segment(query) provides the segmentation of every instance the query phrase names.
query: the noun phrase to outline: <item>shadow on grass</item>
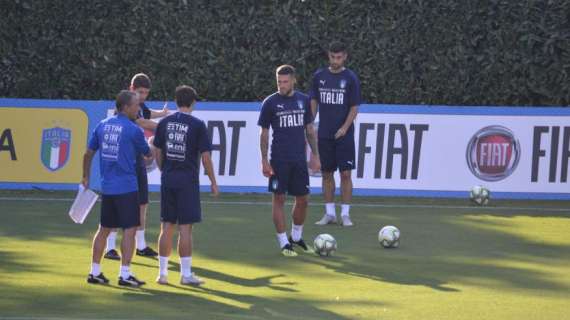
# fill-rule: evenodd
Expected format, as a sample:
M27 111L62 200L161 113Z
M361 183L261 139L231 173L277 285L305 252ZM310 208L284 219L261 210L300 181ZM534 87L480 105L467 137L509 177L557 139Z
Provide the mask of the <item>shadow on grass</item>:
M293 295L281 298L267 298L244 294L239 294L210 289L206 287L189 287L177 285L167 285L168 290L153 288L147 285L140 288L120 287L115 284L105 285L89 285L82 281L73 287L54 287L42 289L39 283L35 289L1 284L1 291L9 294L0 299L0 318L7 317L25 318L30 317L43 317L67 319L77 318L118 319L240 319L347 319L332 312L314 307L323 301L297 298Z
M549 292L566 293L570 288L562 284L549 272L538 265L570 265L570 246L534 242L517 235L464 223L467 216L485 215L507 217L531 214L527 212L483 211L479 209L403 208L353 208L353 217L357 225L352 228L318 227L311 224L322 213L320 208L313 208L305 227L305 236L307 240L320 233L332 233L339 242L338 256L328 259L302 256L298 259L287 259L281 256L276 244L269 206L208 205L204 206L204 222L195 227L196 252L212 259L242 263L244 268L255 266L274 271L271 275L251 279L202 268L199 261L193 269L201 276L249 288L266 288L293 294L297 291L292 282L276 283L273 281L290 272L304 272L295 268L309 263L348 277L358 277L375 281L414 286L424 286L435 290L452 294L460 290L452 284L459 283L485 287L491 285L502 290L526 290L541 293ZM0 226L0 235L23 240L45 240L62 236L89 240L96 228L99 207L94 209L86 225L74 225L67 216L68 203L22 204L8 203L5 209L18 215L2 216L3 222ZM276 309L278 314L289 314L295 303L300 303L315 315L330 319L339 316L316 308L309 304L314 301L289 298L269 299L256 296L245 296L203 288L203 292L251 305L250 310ZM397 225L402 231L402 246L395 250L384 250L379 246L376 236L380 226L389 224ZM1 270L17 270L27 268L16 256L0 252ZM158 204L152 204L149 210L147 229L156 234L158 223ZM142 289L151 296L171 298L183 304L187 296L167 293L152 289ZM194 297L200 303L232 313L240 313L242 309ZM132 263L157 268L156 260L149 264L136 259ZM178 264L171 263L170 269L178 272ZM497 223L491 219L481 223L490 225ZM559 213L560 218L568 218L567 214ZM540 214L533 213L532 217L544 217ZM176 307L168 301L167 306ZM23 307L32 307L24 303Z
M280 291L289 292L297 292L297 290L287 287L297 285L293 282L284 282L274 283L273 280L285 277L285 274L278 274L250 279L215 271L216 270L205 269L197 266L193 266L192 269L198 276L229 283L231 284L249 288L267 288ZM180 264L169 260L169 270L177 273L180 269ZM138 261L133 261L132 265L144 266L158 269L158 262L155 264L142 263Z

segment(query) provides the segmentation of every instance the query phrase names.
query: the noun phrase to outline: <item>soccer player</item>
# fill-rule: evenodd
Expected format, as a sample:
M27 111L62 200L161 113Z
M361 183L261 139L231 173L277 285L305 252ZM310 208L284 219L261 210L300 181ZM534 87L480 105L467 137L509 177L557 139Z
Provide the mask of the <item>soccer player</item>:
M156 281L160 284L168 284L168 262L172 247L172 238L174 230L178 226L178 251L180 258L181 285L202 285L204 281L191 272L192 256L192 229L194 224L202 220L200 200L199 180L200 158L211 183L211 192L215 197L219 193L213 169L211 154L211 143L204 122L191 115L197 96L196 91L191 87L183 85L176 88L175 95L178 112L168 116L159 122L153 143L156 148L157 165L161 170L161 230L159 238L159 275Z
M355 166L355 152L354 129L353 123L358 113L358 107L361 102L361 92L359 79L355 73L344 66L348 56L346 46L340 42L332 42L328 51L329 63L328 68L322 68L316 71L313 78L310 92L312 113L314 117L320 111L318 131L318 148L321 156L322 184L325 203L325 215L315 224L324 225L337 222L334 199L335 187L334 172L339 169L341 181L341 221L343 226L353 226L349 213L353 187L351 173Z
M145 163L141 158L137 158L137 178L139 194L140 216L141 225L137 228L136 235L136 255L151 257L157 256L156 252L146 244L145 235L146 216L148 204L148 178ZM159 118L168 115L168 106L165 104L162 111L156 111L150 109L144 104L150 92L151 86L150 78L145 73L137 73L131 80L130 86L129 90L137 93L140 101L140 110L137 117L136 122L141 128L153 131L156 129L157 123L149 119ZM115 249L116 243L116 230L113 230L107 239L106 253L104 257L108 259L120 260L120 256Z
M121 246L122 257L118 285L138 287L146 283L133 276L129 269L134 250L136 229L140 224L138 197L138 188L136 172L136 158L142 155L150 158L152 155L149 147L140 128L134 122L140 109L137 94L123 89L116 97L116 104L117 114L100 122L93 132L84 156L82 185L88 189L92 160L97 150L99 151L102 193L102 199L100 225L93 239L91 270L86 282L96 284L100 283L105 284L110 281L101 272L100 263L108 235L113 228L123 228L123 236Z
M291 65L282 65L276 69L277 92L269 96L263 101L258 123L261 128L260 141L260 146L262 161L262 172L264 176L269 178L269 191L273 192L272 203L273 221L276 229L279 246L283 255L288 256L296 256L293 245L300 247L305 252L312 252L301 238L308 204L309 184L309 178L306 157L306 137L311 148L317 168L320 164L315 132L310 107L310 101L308 96L293 89L296 81L295 70ZM292 212L293 217L291 235L287 237L285 226L284 205L286 197L285 192L295 197L295 202ZM272 131L271 160L268 157L269 133L270 127Z

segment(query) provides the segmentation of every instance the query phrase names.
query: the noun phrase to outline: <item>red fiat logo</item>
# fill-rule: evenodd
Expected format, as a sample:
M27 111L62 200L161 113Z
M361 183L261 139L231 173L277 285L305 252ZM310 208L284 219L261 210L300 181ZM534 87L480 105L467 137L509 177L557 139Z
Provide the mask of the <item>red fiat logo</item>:
M474 175L483 180L488 181L496 181L501 180L509 176L516 169L520 156L520 144L512 132L507 128L500 126L489 126L478 131L471 139L467 148L467 161L469 168Z

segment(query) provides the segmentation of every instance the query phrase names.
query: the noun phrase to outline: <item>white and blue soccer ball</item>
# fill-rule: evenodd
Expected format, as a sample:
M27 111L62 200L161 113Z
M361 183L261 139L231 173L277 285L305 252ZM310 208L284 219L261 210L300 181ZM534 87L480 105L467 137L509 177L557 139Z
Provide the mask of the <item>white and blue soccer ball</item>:
M314 240L314 252L321 256L331 256L337 249L337 243L335 239L332 235L328 234L319 234Z
M486 205L489 203L490 199L490 191L486 188L482 186L478 185L472 188L470 192L470 200L476 204L482 206Z
M378 239L381 245L385 248L396 248L399 246L400 242L400 231L397 227L389 225L390 226L385 226L379 231L378 235Z

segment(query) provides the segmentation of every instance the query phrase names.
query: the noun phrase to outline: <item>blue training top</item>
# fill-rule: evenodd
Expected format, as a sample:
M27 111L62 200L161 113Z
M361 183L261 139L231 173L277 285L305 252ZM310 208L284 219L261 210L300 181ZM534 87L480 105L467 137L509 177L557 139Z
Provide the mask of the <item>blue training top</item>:
M361 102L361 91L359 79L355 73L351 70L346 68L342 71L338 73L333 73L327 68L321 68L315 72L311 85L310 98L316 100L318 104L319 115L318 136L321 138L334 139L335 134L345 121L352 106L358 106ZM345 135L350 136L354 134L354 128L352 124Z
M150 149L140 128L125 115L119 114L103 120L97 125L92 134L89 144L89 149L95 151L99 150L102 193L107 195L122 194L137 191L138 189L137 179L135 166L137 157L150 154Z
M292 96L285 96L281 95L277 92L269 96L263 101L261 110L258 121L258 125L267 129L272 128L271 160L294 161L306 161L305 126L313 122L309 97L301 92L295 91Z
M159 123L157 127L153 144L162 151L163 159L161 182L165 187L174 188L181 188L194 185L195 186L199 185L199 171L200 167L199 158L202 153L211 151L212 147L205 123L201 120L189 114L180 112L177 112L162 119Z

